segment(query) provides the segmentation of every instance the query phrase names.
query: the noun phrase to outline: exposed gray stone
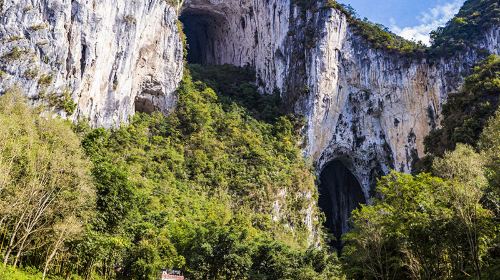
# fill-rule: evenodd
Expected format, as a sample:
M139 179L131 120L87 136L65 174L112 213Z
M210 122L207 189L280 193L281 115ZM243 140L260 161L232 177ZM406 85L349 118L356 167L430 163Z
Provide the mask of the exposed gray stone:
M177 87L183 73L183 49L177 24L177 11L162 0L129 1L113 0L10 0L4 2L3 11L0 17L0 58L15 49L21 50L23 55L18 59L5 60L0 61L0 69L7 73L0 81L0 92L17 85L22 88L26 95L35 100L42 94L59 94L68 89L73 99L78 105L75 114L66 117L73 119L86 118L95 126L111 127L127 121L134 112L136 96L148 99L154 107L166 113L172 109L175 103L175 97L173 93ZM41 85L38 81L42 75L53 77L50 83ZM26 71L37 74L26 78ZM66 116L61 110L60 115Z
M156 109L168 114L175 105L175 93L183 73L183 48L177 22L180 15L191 35L192 60L208 64L251 65L256 71L258 84L262 92L269 93L278 90L289 109L306 117L304 154L314 162L318 173L332 160L338 159L351 171L360 183L366 200L377 176L387 173L392 168L407 172L411 170L416 159L424 155L423 139L433 129L439 126L441 110L448 94L459 88L465 75L480 57L473 48L452 58L433 61L403 57L397 54L374 49L366 41L355 34L345 15L338 11L319 6L304 12L286 0L186 0L182 7L170 7L165 0L4 0L0 18L0 92L18 85L33 102L40 102L43 94L70 92L78 110L71 116L61 115L70 119L88 118L93 126L112 127L124 122L136 111L150 112ZM497 26L484 32L482 39L475 46L496 54L500 53L500 30ZM279 219L286 207L285 198L291 190L284 190L275 197L274 218ZM313 194L306 193L302 196L311 200L311 208L303 210L305 223L312 231L315 223Z

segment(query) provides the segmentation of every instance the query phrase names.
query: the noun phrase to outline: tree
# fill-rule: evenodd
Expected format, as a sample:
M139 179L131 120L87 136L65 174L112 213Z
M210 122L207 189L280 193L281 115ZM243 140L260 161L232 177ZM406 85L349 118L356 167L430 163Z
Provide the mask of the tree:
M482 153L485 158L485 164L487 168L486 173L489 180L489 191L497 195L497 203L500 192L500 110L497 110L496 114L489 120L482 134L478 145ZM494 208L500 209L500 205ZM500 212L497 210L496 213Z
M433 154L435 156L443 156L445 151L453 151L457 143L467 144L475 147L486 124L489 118L493 116L497 110L500 103L500 56L496 55L491 55L474 67L473 73L466 78L463 86L459 92L450 94L446 103L443 107L443 114L442 127L430 133L425 139L426 152Z
M478 147L485 159L485 173L488 179L489 184L485 191L485 195L482 201L486 208L491 210L494 213L496 225L500 223L500 111L497 111L494 117L490 118L481 136ZM485 261L488 265L485 272L486 276L483 276L487 279L496 277L500 272L500 228L497 228L496 235L497 236L493 246L489 249L488 257Z
M454 223L460 233L465 232L465 237L467 242L463 253L470 256L476 277L481 279L481 270L482 266L481 259L485 254L488 247L493 239L490 232L492 213L483 208L480 202L484 195L483 191L486 187L488 183L484 170L484 159L480 154L476 153L472 147L459 143L453 152L446 152L443 158L438 158L434 161L433 166L434 172L441 177L450 180L449 188L450 204L456 223Z
M52 261L66 241L79 233L87 218L88 211L93 206L94 191L90 178L90 164L81 151L78 137L72 132L70 124L65 121L48 116L41 117L38 111L29 107L20 93L12 92L0 97L0 178L0 249L3 256L3 265L12 264L15 268L24 257L28 261L44 259L44 278Z
M435 163L435 172L446 172L447 181L424 173L415 176L394 172L381 178L377 185L377 197L372 205L366 205L352 213L353 231L348 234L343 258L347 265L348 272L353 278L380 279L449 279L474 274L479 278L481 274L481 261L495 237L493 233L495 227L493 222L491 213L480 204L484 182L481 168L476 165L479 155L473 155L470 148L463 146L454 154L449 154ZM464 158L465 164L457 164Z

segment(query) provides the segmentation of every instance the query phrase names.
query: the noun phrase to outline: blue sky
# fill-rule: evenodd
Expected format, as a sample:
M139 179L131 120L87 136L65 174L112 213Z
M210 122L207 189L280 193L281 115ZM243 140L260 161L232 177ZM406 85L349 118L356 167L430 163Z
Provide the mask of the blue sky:
M374 22L381 23L388 27L394 32L408 39L411 39L429 44L429 32L444 24L457 13L465 0L339 0L339 2L351 5L357 12L360 17L366 17Z

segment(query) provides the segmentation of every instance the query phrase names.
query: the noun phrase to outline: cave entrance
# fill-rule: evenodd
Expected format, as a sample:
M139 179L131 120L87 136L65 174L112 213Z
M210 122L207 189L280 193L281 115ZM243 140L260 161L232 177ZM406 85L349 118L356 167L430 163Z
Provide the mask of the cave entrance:
M224 38L221 38L221 34L224 28L225 20L219 15L215 14L211 14L206 11L187 9L182 12L182 13L179 19L183 24L187 42L187 61L191 64L201 64L206 65L213 64L217 64L218 49L217 44Z
M320 175L319 192L319 206L326 215L325 227L332 233L335 238L331 245L340 250L342 246L340 239L342 235L348 231L348 222L352 211L357 208L360 204L365 204L366 200L360 184L356 178L348 168L339 160L333 160L324 167Z

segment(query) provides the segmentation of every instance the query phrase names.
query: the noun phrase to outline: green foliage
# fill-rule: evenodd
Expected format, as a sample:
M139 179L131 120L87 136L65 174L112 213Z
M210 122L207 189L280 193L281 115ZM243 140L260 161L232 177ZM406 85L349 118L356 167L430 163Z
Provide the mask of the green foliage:
M24 73L24 77L26 77L28 79L32 79L36 78L38 74L38 69L36 68L32 68L34 69L27 69Z
M373 48L378 49L386 50L390 52L401 54L408 56L423 56L427 50L426 46L420 42L416 42L404 39L404 38L393 33L385 26L371 22L366 18L362 19L358 17L355 10L349 5L341 4L334 0L295 0L292 2L304 10L309 9L314 9L318 3L324 8L333 8L343 13L347 18L353 29L354 33L365 39ZM307 43L308 47L314 45L314 35L315 30L311 30L308 40L312 42Z
M43 23L39 23L41 24L37 24L30 26L29 30L30 29L32 31L38 31L43 30L47 28L47 25Z
M44 100L51 110L61 110L65 112L68 116L72 115L75 111L77 107L76 103L71 96L71 93L69 89L65 89L62 93L52 92L48 94L40 93L39 97ZM50 84L53 77L47 78L46 84ZM42 79L46 79L42 75Z
M371 23L368 19L362 19L353 18L349 20L354 25L354 32L369 42L374 48L388 50L386 51L412 56L423 56L427 48L420 42L417 43L406 39L393 33L386 27L380 24Z
M218 94L218 100L223 106L224 110L228 111L230 107L236 104L246 109L246 112L256 119L268 122L274 122L284 114L282 107L280 95L277 90L271 94L260 94L255 83L255 72L249 67L237 67L230 65L213 66L205 65L191 64L189 67L193 80L199 80L215 90Z
M497 194L497 202L500 195L500 110L497 110L496 114L489 120L481 136L479 143L479 147L486 159L486 164L488 168L488 172L491 189ZM500 212L499 205L496 206L498 212Z
M27 53L28 52L16 46L12 48L11 51L2 56L2 60L4 60L8 62L13 62L11 61L19 60L23 55Z
M64 110L68 115L72 115L76 109L77 105L72 98L69 90L65 90L59 100L58 104L55 105L60 109Z
M136 18L132 15L128 15L124 16L124 21L129 25L135 25L137 22Z
M5 266L7 267L0 266L0 280L38 280L43 279L43 273L35 268L30 267L26 267L21 269L19 268L15 268L11 266ZM81 280L84 279L76 275L68 275L65 278L56 276L45 277L46 280L61 280L65 279L76 280ZM91 278L96 280L96 278Z
M381 179L377 187L377 197L372 205L363 207L353 213L354 230L348 234L344 259L348 275L355 278L362 277L366 279L379 278L408 279L454 279L458 278L495 279L500 271L500 230L498 226L500 219L500 141L500 111L489 120L480 137L476 148L462 144L457 144L454 150L444 152L442 158L436 158L432 165L432 172L436 177L423 173L416 176L393 173ZM477 89L487 89L491 83L480 84Z
M483 204L495 214L495 218L497 225L500 224L500 110L498 110L494 117L489 120L487 125L484 130L479 143L479 147L484 158L486 167L485 172L489 183L485 190L485 195L483 198ZM495 241L495 246L489 250L488 258L485 260L489 265L485 273L487 276L484 278L489 279L495 278L500 272L500 234L497 234L497 238ZM500 227L497 227L497 232L500 231Z
M23 36L15 35L11 36L5 41L10 42L14 42L19 40L26 39Z
M333 8L345 14L355 33L368 41L375 49L381 49L411 57L428 57L432 58L441 57L449 57L474 45L477 41L481 39L485 32L500 23L500 6L497 0L467 0L462 7L457 15L447 23L445 27L440 27L431 33L432 47L427 47L420 42L416 42L405 39L391 32L387 28L382 25L370 22L368 19L362 19L357 16L355 10L349 5L341 4L334 0L294 0L293 3L304 10L309 10L314 11L318 8ZM314 44L314 36L308 39L313 42L307 44L310 45Z
M21 263L49 271L56 259L60 262L65 261L68 242L80 238L84 225L91 215L94 198L94 193L90 175L90 164L83 155L78 137L73 132L69 123L58 119L40 117L38 110L28 107L20 93L10 92L0 97L0 253L2 257L3 265L10 264L15 267Z
M452 56L458 51L464 50L468 47L470 47L487 31L500 23L500 3L496 0L466 0L458 14L443 27L440 27L431 33L431 37L433 44L431 50L431 54L443 56Z
M52 83L53 79L54 78L52 74L42 74L38 81L39 86L45 87L50 85Z
M111 271L110 277L133 279L155 279L159 268L180 268L192 279L276 279L269 273L275 273L262 262L273 256L285 262L275 263L275 269L286 270L288 279L296 279L301 272L315 277L338 274L338 268L331 264L315 267L311 261L306 263L309 231L304 223L303 210L310 208L316 201L313 173L301 157L296 121L292 118L278 115L278 101L268 104L269 97L259 95L255 86L250 85L251 75L248 70L227 66L211 67L191 66L194 77L207 82L193 81L187 73L178 91L177 110L167 117L157 112L151 115L138 114L132 118L129 125L112 130L90 129L83 124L75 128L83 137L82 146L94 163L93 173L97 190L97 214L88 238L80 243L86 250L79 249L79 274L90 274L100 271ZM110 265L120 264L119 272L115 275ZM273 207L275 200L280 204L280 212L276 213ZM263 255L264 248L272 243L275 247L266 249L271 256ZM317 215L317 209L312 207L313 215Z
M174 7L178 7L179 5L183 3L183 0L165 0L165 2L169 5Z
M373 203L353 212L353 231L347 234L347 245L344 252L344 259L349 276L353 278L374 279L438 279L465 278L469 275L479 275L485 265L482 261L495 237L495 226L491 212L482 207L480 203L482 191L478 186L465 184L457 175L464 173L447 174L454 178L447 181L425 174L414 176L394 172L380 179L377 187L378 197ZM454 170L455 155L450 155L439 164L442 170Z
M457 143L463 143L475 146L488 119L493 115L499 106L500 96L500 57L492 55L475 67L473 73L466 79L462 89L457 93L450 94L447 102L443 107L443 113L442 128L432 132L425 140L426 151L438 156L442 155L445 151L454 149Z
M342 277L336 258L324 250L308 248L312 242L321 242L320 237L314 237L305 222L305 210L316 218L319 210L313 206L317 198L312 171L301 155L297 130L298 122L278 112L279 99L267 105L268 96L260 96L255 87L250 85L247 70L223 66L196 71L196 76L215 86L220 94L201 81L193 82L188 73L179 88L177 109L170 116L138 114L130 120L130 124L111 130L90 128L83 121L73 128L82 137L81 146L92 162L90 167L82 156L78 140L65 122L39 117L37 111L30 109L15 95L8 94L0 98L0 141L0 198L1 253L14 268L21 262L50 274L54 277L73 274L92 279L156 279L160 268L180 268L192 279L338 279ZM23 222L23 209L36 210L36 200L58 193L38 225L37 234L29 231L29 243L20 247L25 231L18 231L15 226L17 221ZM18 270L9 269L9 277L19 274L20 279L31 279ZM319 219L313 219L313 230L319 231ZM29 271L26 275L40 278L38 271ZM35 193L29 192L30 184L39 188ZM89 183L89 169L93 177L93 187ZM11 239L17 240L20 235L20 242L9 245ZM36 180L49 178L48 182ZM240 78L244 85L238 86Z
M24 271L10 266L6 267L0 266L0 279L3 280L38 280L42 278L42 273L38 271L34 270Z

